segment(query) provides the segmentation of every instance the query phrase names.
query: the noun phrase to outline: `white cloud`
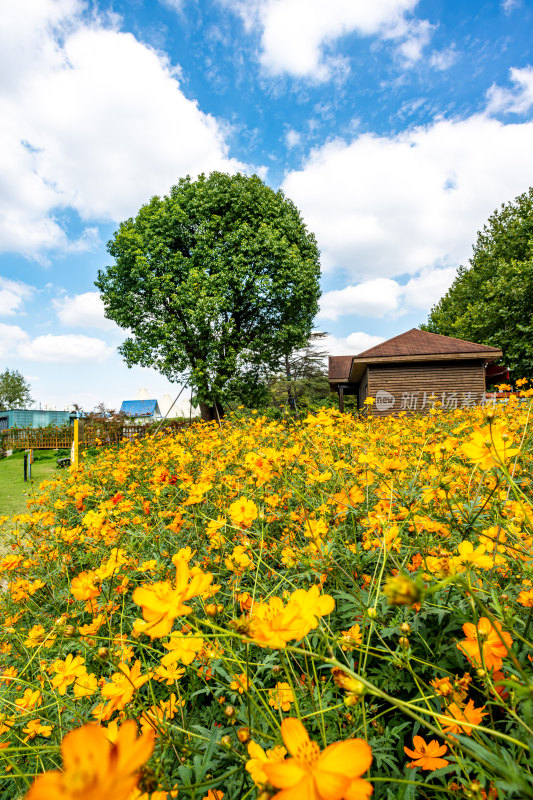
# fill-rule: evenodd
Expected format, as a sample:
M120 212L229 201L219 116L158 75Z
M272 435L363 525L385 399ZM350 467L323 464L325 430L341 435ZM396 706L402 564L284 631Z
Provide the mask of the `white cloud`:
M301 142L301 138L302 138L300 133L293 129L290 129L286 131L285 137L285 141L288 148L291 149L296 146L298 146Z
M439 71L443 71L450 68L458 59L459 55L457 50L453 46L441 51L434 51L431 55L429 61L430 66Z
M18 347L23 344L26 343L29 338L26 332L22 330L19 326L0 323L0 357L6 357L16 352Z
M361 331L353 333L346 337L337 337L330 335L321 340L320 347L327 351L329 355L355 355L381 343L386 339L383 337L370 335Z
M0 276L0 316L10 316L16 314L21 308L24 301L30 297L35 291L34 287L28 285L22 282L7 279Z
M506 14L510 14L514 10L520 6L520 0L503 0L502 5L503 10Z
M113 348L109 347L102 339L80 335L55 335L50 334L37 337L33 341L25 340L17 346L17 354L23 358L43 362L68 363L93 362L100 362L105 360L113 354Z
M72 297L66 296L53 301L60 323L64 326L82 328L88 327L106 330L119 330L113 321L105 318L103 303L98 292L86 292Z
M382 318L387 315L397 317L413 310L429 311L451 286L457 272L454 267L424 270L418 275L413 277L404 285L395 280L384 278L379 278L325 293L321 298L318 319L327 319L336 321L341 316L355 315L367 317Z
M402 58L411 64L418 59L431 34L431 26L424 20L408 18L419 0L374 0L367 2L347 0L220 0L231 9L240 14L249 31L259 28L261 32L261 46L260 61L265 70L273 75L288 74L296 78L305 78L318 82L328 80L334 75L346 70L346 63L339 55L331 51L335 40L352 33L362 36L378 36L385 40L394 40L398 43Z
M509 74L511 83L514 84L514 88L503 88L495 84L491 86L487 93L487 112L492 114L499 113L506 113L525 114L530 110L533 105L533 66L528 66L522 69L516 68L511 68Z
M424 49L429 42L434 28L427 20L419 20L407 21L404 17L398 24L389 31L384 33L384 38L400 40L398 52L405 65L410 66L414 65L422 56Z
M417 276L412 277L405 285L401 287L402 297L402 304L406 311L413 310L418 310L429 311L441 298L448 290L452 284L457 274L456 267L447 267L445 268L424 270Z
M370 317L382 317L386 314L395 311L398 307L401 290L399 284L394 280L379 278L354 285L350 285L340 290L333 290L322 295L320 302L320 311L317 318L322 319L338 320L339 316L350 315L356 315Z
M184 0L160 0L161 4L175 11L182 12L184 4Z
M102 339L80 335L47 335L39 336L32 340L28 334L18 326L0 323L0 357L7 358L25 359L40 362L51 362L67 364L96 363L104 361L113 354L114 349L106 344Z
M391 137L363 134L350 141L335 140L313 151L301 170L288 173L281 187L300 209L309 228L317 237L323 268L327 271L343 268L356 281L416 274L424 269L455 266L468 260L476 235L494 209L526 190L533 171L533 123L506 125L485 115L478 115L462 120L443 120Z
M61 209L73 208L85 222L104 220L118 221L132 214L154 194L165 193L180 176L218 169L233 171L241 165L227 157L224 125L200 110L196 102L185 97L180 88L177 69L166 58L135 39L133 35L116 30L116 19L93 18L89 23L82 15L83 5L75 0L18 0L3 7L0 41L0 171L2 187L0 194L0 247L37 258L46 249L72 247L62 224ZM90 225L75 247L91 247L94 239L94 226Z

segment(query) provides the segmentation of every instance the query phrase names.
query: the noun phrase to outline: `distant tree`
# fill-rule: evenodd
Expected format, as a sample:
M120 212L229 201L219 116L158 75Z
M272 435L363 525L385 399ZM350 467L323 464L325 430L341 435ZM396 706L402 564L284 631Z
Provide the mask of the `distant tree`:
M427 324L420 326L426 330L502 348L504 360L515 378L533 376L533 187L513 201L504 205L492 215L478 236L469 266L461 266L453 284L447 293L431 311Z
M205 420L223 416L224 403L239 398L249 403L262 392L265 369L274 369L280 357L306 345L318 307L320 267L315 237L308 232L297 209L280 191L274 192L257 176L233 175L215 172L194 181L188 176L172 188L168 197L154 197L135 217L122 223L107 247L116 263L99 272L96 283L104 303L106 315L130 333L120 350L128 365L153 366L171 380L189 383Z
M316 345L328 334L322 332L312 332L305 347L291 352L280 359L277 372L270 378L270 389L276 403L286 402L290 409L295 409L301 401L313 403L327 398L330 393L327 371L325 365L328 353Z
M30 395L30 385L19 371L7 369L2 373L0 373L0 411L15 409L23 409L30 405L33 401Z

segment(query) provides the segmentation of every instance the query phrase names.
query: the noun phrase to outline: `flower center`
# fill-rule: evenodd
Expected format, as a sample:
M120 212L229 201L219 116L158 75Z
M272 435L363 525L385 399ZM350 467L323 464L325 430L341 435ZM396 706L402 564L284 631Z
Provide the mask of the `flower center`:
M297 759L303 762L309 767L313 767L320 755L320 749L318 743L311 741L306 741L298 746L295 756Z

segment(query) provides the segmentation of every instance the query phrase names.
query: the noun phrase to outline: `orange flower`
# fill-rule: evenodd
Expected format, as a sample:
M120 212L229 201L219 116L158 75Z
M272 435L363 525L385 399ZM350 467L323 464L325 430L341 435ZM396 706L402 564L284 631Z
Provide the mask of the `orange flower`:
M471 736L472 730L472 726L481 724L483 718L488 712L483 711L484 707L479 708L475 708L473 700L471 699L463 710L455 702L449 705L447 712L452 715L453 719L446 717L449 721L443 728L443 732L455 734L464 733Z
M74 597L79 600L88 600L97 597L100 593L100 589L95 584L97 577L95 571L90 571L88 572L82 572L72 580L70 590Z
M234 691L242 694L249 689L249 682L247 677L245 673L240 673L242 674L237 675L230 685L230 688Z
M277 682L275 689L270 689L268 693L269 697L269 705L276 709L276 710L281 709L284 711L289 711L291 705L294 701L294 697L293 692L290 686L287 682Z
M27 800L48 800L54 798L64 800L126 800L136 787L139 769L149 758L153 749L154 736L152 731L136 739L136 724L132 719L122 725L115 743L111 744L107 738L105 729L93 724L89 724L70 732L64 737L61 747L64 768L62 772L56 771L48 772L37 777L27 796Z
M420 767L424 770L431 771L447 766L449 762L441 757L446 753L448 748L446 744L440 745L437 740L431 740L428 745L421 736L413 736L413 744L416 750L411 750L404 746L404 752L411 758L415 760L406 765L410 768Z
M346 631L342 631L341 646L344 651L351 650L362 643L362 636L361 629L359 624L355 624Z
M533 588L526 591L524 590L520 592L517 599L519 603L525 607L533 607Z
M457 643L457 647L466 655L468 659L478 665L486 668L499 670L502 666L502 660L507 654L512 644L512 639L509 633L503 632L501 624L495 620L494 626L485 616L479 619L477 627L472 623L464 623L463 630L467 639Z
M275 787L282 790L273 797L284 800L364 800L372 795L373 787L359 776L369 769L372 759L371 749L367 743L360 739L355 739L334 743L321 752L317 743L310 740L309 735L300 721L289 717L282 722L281 731L285 745L293 757L278 763L263 763L262 768L269 782Z

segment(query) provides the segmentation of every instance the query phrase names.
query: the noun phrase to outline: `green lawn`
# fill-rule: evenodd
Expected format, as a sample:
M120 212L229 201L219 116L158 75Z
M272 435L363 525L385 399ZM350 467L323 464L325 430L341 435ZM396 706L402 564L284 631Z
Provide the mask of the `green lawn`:
M32 478L24 483L24 453L20 452L0 460L0 516L17 514L25 512L27 499L38 492L39 484L44 480L49 479L61 473L57 466L58 452L53 451L39 451L35 453L35 460L32 466ZM1 529L5 531L9 525L8 521Z

